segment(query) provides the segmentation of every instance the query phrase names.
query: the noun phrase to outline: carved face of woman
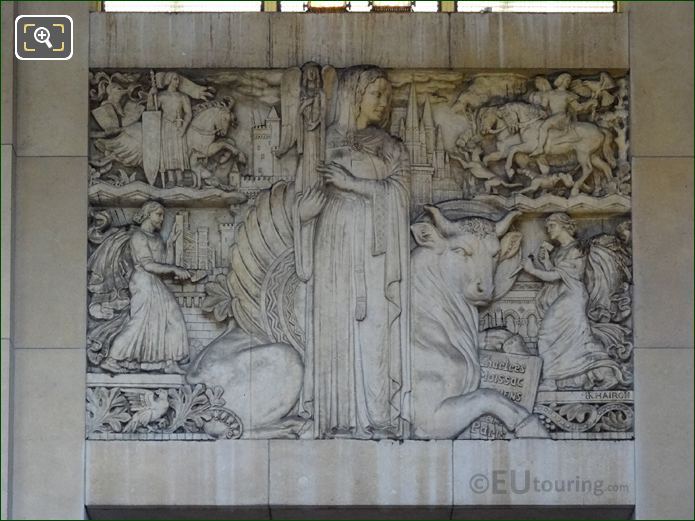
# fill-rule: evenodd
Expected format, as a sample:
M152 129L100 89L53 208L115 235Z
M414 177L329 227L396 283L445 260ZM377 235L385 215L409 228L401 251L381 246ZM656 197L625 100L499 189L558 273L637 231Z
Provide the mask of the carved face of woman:
M548 236L551 240L556 241L559 237L559 235L562 229L558 223L551 221L546 224L546 229Z
M562 244L571 241L573 236L567 228L561 223L551 220L546 222L546 229L548 236L552 241L561 243Z
M170 80L169 89L173 91L177 91L179 87L180 83L180 77L176 74L174 74Z
M357 120L358 128L364 128L370 125L379 124L384 118L390 107L391 99L391 84L384 78L379 78L368 85L360 101L359 108L360 112Z

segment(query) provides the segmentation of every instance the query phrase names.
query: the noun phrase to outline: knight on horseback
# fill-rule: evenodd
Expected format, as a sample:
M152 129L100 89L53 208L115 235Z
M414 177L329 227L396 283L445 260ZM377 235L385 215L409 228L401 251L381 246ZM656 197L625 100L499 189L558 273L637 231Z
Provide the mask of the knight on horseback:
M572 79L569 73L562 73L555 80L553 84L556 89L552 89L547 79L540 76L535 79L535 85L538 90L529 96L529 100L534 104L548 111L550 114L540 126L537 146L529 156L535 157L548 152L546 148L549 130L553 129L566 132L570 130L575 114L590 109L595 109L598 101L592 100L580 104L578 95L567 90L571 86Z

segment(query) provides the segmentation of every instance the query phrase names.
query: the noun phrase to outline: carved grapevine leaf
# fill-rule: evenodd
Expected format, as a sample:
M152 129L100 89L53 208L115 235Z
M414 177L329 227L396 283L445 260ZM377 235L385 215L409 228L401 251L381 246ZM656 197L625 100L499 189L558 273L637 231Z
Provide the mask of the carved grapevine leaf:
M211 407L223 407L226 403L222 396L224 389L220 386L215 386L207 389L206 394L210 403Z
M205 285L205 290L206 296L202 304L202 310L212 313L216 321L221 322L233 317L232 305L233 295L231 290L227 282L227 277L222 274L216 276L215 281L209 282Z
M88 432L121 432L123 426L132 418L127 411L128 407L128 402L121 392L119 388L105 389L107 388L87 388L87 428Z
M170 405L173 409L174 413L169 429L170 432L174 432L178 429L182 429L187 432L196 432L200 430L205 422L210 419L205 417L205 413L211 408L210 400L207 391L207 387L203 384L199 384L194 387L189 386L185 386L179 389L172 389L169 391Z
M559 408L558 413L570 421L575 421L579 423L583 423L595 412L595 408L588 404L577 403L571 404L564 405Z
M603 416L596 428L597 432L603 431L616 432L629 430L633 425L632 418L633 417L620 410L615 410L607 413Z
M620 432L628 431L634 427L634 411L632 407L626 404L616 403L609 403L602 406L599 411L601 417L600 421L596 426L596 431Z

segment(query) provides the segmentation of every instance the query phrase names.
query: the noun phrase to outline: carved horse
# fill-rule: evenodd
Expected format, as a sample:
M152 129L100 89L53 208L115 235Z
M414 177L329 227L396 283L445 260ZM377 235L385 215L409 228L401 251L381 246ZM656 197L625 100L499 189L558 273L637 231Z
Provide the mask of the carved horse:
M194 175L194 187L201 188L204 183L214 186L220 184L206 166L207 160L220 153L222 163L233 156L237 162L244 164L247 158L237 147L233 139L225 137L230 127L236 126L236 118L232 110L234 101L230 97L198 104L194 109L193 117L186 132L186 140L191 167ZM142 122L138 121L121 129L116 137L96 139L95 146L104 153L105 159L117 161L127 166L142 167L143 161L143 137Z
M498 107L483 107L477 112L476 123L479 132L484 135L494 135L496 139L496 151L486 155L483 159L484 164L505 159L505 170L510 180L514 175L515 156L519 153L531 154L538 146L539 130L546 116L543 110L531 104L519 102L512 102ZM613 139L610 133L591 123L578 121L572 123L567 131L553 130L549 132L545 148L546 153L536 158L536 162L542 175L548 175L549 170L548 156L565 156L572 154L576 157L576 161L581 168L581 174L571 189L571 196L577 196L581 189L586 189L585 182L594 171L598 169L609 182L613 178L612 169L616 164L611 146ZM597 181L594 185L594 193L598 192L599 184Z
M201 104L194 108L193 118L186 133L186 138L190 154L191 168L194 174L194 187L201 188L204 180L209 184L214 184L215 176L204 166L208 159L225 150L235 158L238 163L246 164L246 155L238 149L233 139L225 137L230 127L236 126L236 118L232 110L233 102L230 98L221 100L215 100ZM230 158L226 156L225 161Z

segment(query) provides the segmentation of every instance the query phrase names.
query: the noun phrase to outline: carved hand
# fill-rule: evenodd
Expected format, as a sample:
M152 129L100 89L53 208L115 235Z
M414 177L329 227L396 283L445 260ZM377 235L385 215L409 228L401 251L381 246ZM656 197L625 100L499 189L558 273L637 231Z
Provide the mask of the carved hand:
M331 185L340 190L356 192L356 181L354 177L346 168L339 164L334 162L330 162L317 166L317 171L322 174L326 184Z
M318 189L310 189L299 197L299 216L302 223L308 222L318 216L326 202L326 195Z
M173 272L175 278L179 280L183 280L190 279L191 275L190 274L187 270L182 268L174 267Z
M532 275L534 275L536 271L536 269L533 262L530 258L525 258L522 264L523 270Z
M541 247L538 252L538 259L541 265L547 270L553 267L551 263L549 253L547 249L543 247Z

